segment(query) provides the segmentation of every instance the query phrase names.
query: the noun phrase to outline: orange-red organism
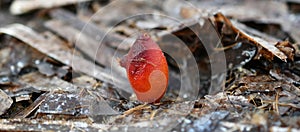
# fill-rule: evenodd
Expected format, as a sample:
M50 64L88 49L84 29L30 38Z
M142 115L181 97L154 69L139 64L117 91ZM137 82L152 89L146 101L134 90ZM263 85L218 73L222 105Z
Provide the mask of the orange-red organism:
M122 67L126 68L128 78L133 89L139 101L150 103L157 102L162 98L166 91L168 83L168 67L166 59L162 51L158 45L153 41L147 33L143 33L145 34L139 36L132 46L127 55L126 55L121 59L120 64Z

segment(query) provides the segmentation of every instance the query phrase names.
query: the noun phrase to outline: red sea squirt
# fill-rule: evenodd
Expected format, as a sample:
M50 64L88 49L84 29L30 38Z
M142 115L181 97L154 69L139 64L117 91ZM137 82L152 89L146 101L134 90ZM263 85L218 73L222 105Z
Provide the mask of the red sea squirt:
M147 33L142 34L144 35L139 36L132 46L127 55L126 55L121 59L120 64L122 67L126 68L128 78L133 89L138 99L143 102L153 103L154 102L159 102L165 93L167 88L168 82L168 66L164 55L160 48L150 37Z

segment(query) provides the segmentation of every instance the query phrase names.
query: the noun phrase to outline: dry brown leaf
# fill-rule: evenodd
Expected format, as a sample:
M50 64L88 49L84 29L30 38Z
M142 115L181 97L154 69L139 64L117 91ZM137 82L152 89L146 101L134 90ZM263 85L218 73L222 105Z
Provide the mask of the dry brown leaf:
M273 55L277 57L283 61L286 62L288 58L285 53L281 51L275 46L278 42L274 41L274 38L270 37L269 38L271 39L267 40L258 36L255 36L251 35L245 31L245 30L249 31L250 29L251 33L257 33L258 31L248 28L244 25L235 21L232 21L227 18L222 14L221 13L217 13L215 16L216 23L217 22L221 22L225 24L230 28L238 35L237 37L243 38L257 45L257 47L262 47L262 49L259 54L262 55L271 60L273 59ZM263 52L266 51L268 52Z

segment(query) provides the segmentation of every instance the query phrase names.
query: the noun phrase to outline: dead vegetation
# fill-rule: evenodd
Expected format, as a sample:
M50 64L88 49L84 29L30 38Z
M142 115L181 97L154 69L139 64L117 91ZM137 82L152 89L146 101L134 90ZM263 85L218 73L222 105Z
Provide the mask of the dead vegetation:
M54 0L47 2L41 0L13 1L5 0L0 2L0 107L0 130L7 131L45 131L49 130L74 131L248 131L298 131L300 122L299 110L300 106L300 54L299 50L300 34L300 2L291 0L271 1L247 0L243 1L231 0L225 2L204 0L200 1L193 0L183 1L178 0L150 1L102 0L97 1L81 0L72 0L62 1ZM129 84L124 70L119 65L118 59L129 51L138 33L146 30L159 45L166 54L169 67L169 84L167 92L160 103L147 104L137 101Z

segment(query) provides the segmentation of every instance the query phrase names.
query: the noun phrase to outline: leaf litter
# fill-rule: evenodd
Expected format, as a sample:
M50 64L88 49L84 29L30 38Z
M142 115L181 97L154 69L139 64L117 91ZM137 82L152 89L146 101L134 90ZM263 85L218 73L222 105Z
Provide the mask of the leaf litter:
M21 12L11 10L13 14L25 13L30 16L38 17L34 13L45 13L50 17L44 17L39 21L25 17L21 22L28 21L28 23L23 23L4 25L0 28L0 86L1 114L0 125L1 130L30 131L56 130L67 131L77 130L86 131L126 131L216 131L296 131L300 128L299 123L299 95L300 73L299 36L296 30L298 14L298 3L294 1L235 1L221 3L209 1L190 1L196 8L190 8L183 2L176 1L171 3L175 8L169 8L170 1L137 2L133 1L126 3L133 10L123 10L123 8L110 8L105 11L115 10L115 13L102 16L96 13L97 9L109 4L109 2L92 1L85 2L81 1L59 2L51 6L45 6L46 3L36 5ZM167 58L170 69L170 83L166 95L161 102L152 104L144 104L138 101L132 91L121 68L117 64L114 55L119 57L125 54L131 46L131 42L136 38L133 33L147 29L161 47L170 48L173 55L184 58L180 63L173 60L172 56ZM174 42L167 42L167 38L174 35L184 42L195 58L201 76L199 80L201 88L196 99L188 101L180 98L179 94L180 86L195 87L192 83L188 84L193 78L186 77L180 73L179 67L190 68L186 63L190 58L178 51L185 51L175 46ZM160 12L185 20L180 24L155 15L136 18L120 22L115 30L110 31L108 36L104 36L113 22L120 21L112 16L123 16L143 11L150 13ZM212 73L211 65L221 61L218 55L225 52L226 69L219 68L217 72ZM79 8L79 13L94 14L94 18L87 22L85 17L75 13L73 8L84 4L84 8ZM37 30L30 27L43 25L47 28ZM3 1L3 5L11 5L21 1L16 0L12 3ZM104 46L100 53L95 50L98 46ZM98 44L99 38L98 33L103 40L103 44ZM265 26L275 26L276 30L271 30ZM177 81L183 76L187 81L183 82ZM206 36L201 39L197 39L197 35ZM60 9L45 9L54 6ZM88 28L81 32L84 25ZM206 41L211 44L207 49ZM3 11L2 15L11 15ZM222 79L221 73L227 75ZM207 50L214 55L207 54ZM208 88L214 88L213 92ZM116 75L111 74L113 70Z

